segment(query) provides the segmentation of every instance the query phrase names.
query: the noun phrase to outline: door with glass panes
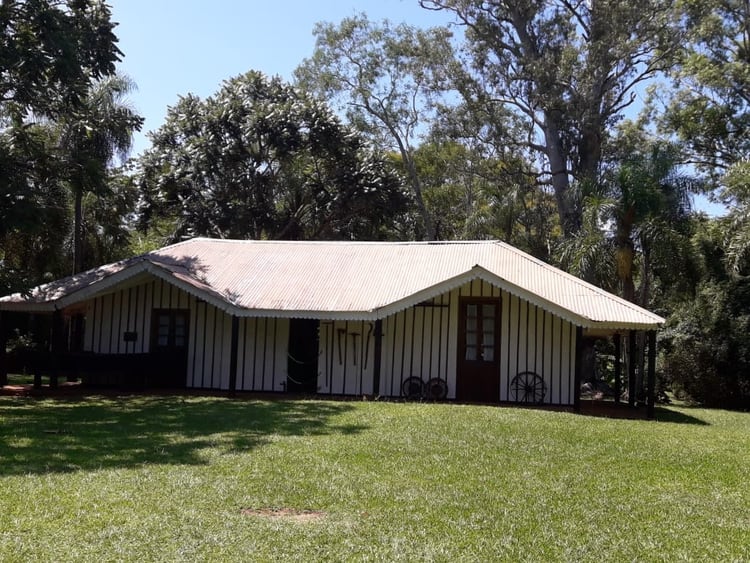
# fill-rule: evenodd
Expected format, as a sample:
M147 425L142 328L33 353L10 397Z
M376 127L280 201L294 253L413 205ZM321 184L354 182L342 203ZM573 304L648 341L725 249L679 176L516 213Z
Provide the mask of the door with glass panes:
M153 367L150 386L177 388L186 387L188 346L188 328L189 310L157 309L153 311L153 318L151 346L151 354Z
M459 317L457 383L456 395L458 400L482 402L499 402L500 380L499 335L500 301L496 299L480 298L462 298L459 304Z

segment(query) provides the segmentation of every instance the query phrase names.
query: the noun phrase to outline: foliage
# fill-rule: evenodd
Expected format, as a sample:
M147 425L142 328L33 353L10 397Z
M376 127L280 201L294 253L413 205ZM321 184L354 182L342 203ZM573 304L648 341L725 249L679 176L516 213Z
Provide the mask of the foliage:
M117 39L113 32L116 24L110 21L110 7L98 0L8 0L0 5L0 114L0 119L20 123L30 113L54 118L64 114L87 94L90 82L113 74L121 54L116 45Z
M679 285L682 280L675 278L674 273L693 269L691 251L687 248L690 234L689 214L691 205L689 198L697 183L694 179L681 173L677 165L679 154L675 147L657 143L633 153L616 168L606 173L603 181L584 197L584 222L581 230L561 244L560 261L578 275L611 289L619 288L624 298L646 307L651 307L650 293L651 281L655 278ZM640 291L636 292L637 267L640 263Z
M0 422L6 430L0 456L2 559L74 561L126 560L317 561L477 560L602 561L617 556L628 560L679 559L744 560L750 557L750 533L746 524L750 492L745 486L750 459L749 414L681 408L657 409L658 422L618 420L527 409L452 405L369 402L229 400L221 397L129 396L77 400L0 398ZM306 520L284 517L282 509L323 513ZM256 509L260 514L242 514L243 509Z
M673 73L676 91L670 98L665 112L660 117L662 129L665 133L675 132L690 151L692 159L701 170L715 177L721 176L732 164L745 157L750 151L750 53L750 30L747 25L750 15L750 5L743 0L684 0L682 4L690 40Z
M466 31L463 52L466 64L456 79L456 86L471 105L506 105L525 125L525 134L508 138L508 143L522 145L542 162L555 195L560 221L566 236L576 232L581 223L581 211L570 180L589 185L596 181L607 144L607 133L635 99L634 88L669 67L678 44L679 30L673 10L673 2L662 0L571 2L561 0L488 2L481 0L420 0L422 7L452 12Z
M661 341L664 348L664 375L676 390L706 405L727 408L750 408L750 317L750 285L747 277L719 281L713 281L702 284L694 299L685 302L673 315Z
M2 178L3 190L0 194L0 293L4 294L28 288L45 280L50 281L68 272L65 245L69 213L69 197L59 180L59 162L54 151L54 138L48 128L31 124L20 128L10 128L0 131L0 168L8 174Z
M140 210L143 226L165 217L177 218L172 239L197 235L238 238L325 239L380 239L392 236L394 226L408 203L401 189L401 180L387 161L371 150L361 136L343 125L322 102L274 78L252 71L227 81L216 95L203 100L193 95L186 96L169 109L165 124L151 135L153 146L138 161L140 183L144 202Z
M132 145L133 132L139 131L144 121L128 103L126 98L135 86L126 76L114 75L99 81L92 85L77 107L59 118L56 124L64 169L63 180L72 193L74 204L73 245L73 274L100 263L93 256L87 260L84 250L84 219L83 199L88 193L100 200L109 189L107 185L108 169L117 157L124 160ZM117 229L123 223L119 221L108 228ZM108 202L116 209L116 201ZM120 217L124 213L120 208ZM116 212L112 218L118 217Z
M440 95L441 69L453 61L449 30L442 28L423 30L405 24L393 25L386 20L378 24L369 21L364 14L342 20L339 24L319 23L315 27L316 47L313 56L302 63L295 72L299 87L337 101L351 123L374 140L379 147L399 153L421 218L420 236L429 239L437 238L436 218L432 216L423 198L422 182L415 165L415 144L431 116L434 99Z
M510 154L505 159L495 158L461 142L438 140L441 136L432 132L429 142L424 142L414 153L416 168L423 184L426 204L431 215L435 218L436 234L438 239L452 240L461 239L477 240L490 238L501 239L543 259L548 259L554 236L554 205L549 194L537 189L536 185L529 182L530 174L523 172L523 162L511 160Z
M78 111L94 80L103 79L112 74L121 54L118 50L108 7L97 0L11 0L0 4L0 152L0 293L21 289L70 272L67 248L70 201L62 184L69 169L61 154L54 124Z

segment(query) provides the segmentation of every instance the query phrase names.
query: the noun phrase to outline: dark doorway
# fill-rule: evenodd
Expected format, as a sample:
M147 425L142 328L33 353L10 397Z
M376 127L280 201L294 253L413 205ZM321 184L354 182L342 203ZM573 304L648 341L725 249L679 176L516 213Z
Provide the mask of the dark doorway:
M500 303L498 299L476 298L463 298L460 303L459 310L458 357L457 374L457 400L499 403L500 380L499 335Z
M315 319L290 319L290 326L288 356L288 366L287 391L298 393L317 393L319 342L319 321Z
M187 372L189 310L179 310L154 309L153 314L153 321L151 335L151 355L153 366L151 372L150 385L157 387L182 388L186 386Z

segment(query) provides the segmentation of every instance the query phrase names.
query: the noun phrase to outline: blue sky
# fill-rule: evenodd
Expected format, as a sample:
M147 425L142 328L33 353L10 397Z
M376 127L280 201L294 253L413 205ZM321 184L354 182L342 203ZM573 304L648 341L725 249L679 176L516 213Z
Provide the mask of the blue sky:
M137 83L138 91L131 95L132 104L146 119L143 132L136 137L133 155L150 146L144 132L156 129L162 124L168 106L176 103L178 96L190 93L205 97L218 90L222 81L252 69L289 79L293 70L305 58L312 54L314 46L313 27L319 21L335 22L364 11L373 20L387 19L423 26L437 25L447 21L447 15L421 9L416 0L274 0L109 0L112 10L112 20L119 23L115 31L119 39L119 46L125 57L118 68Z

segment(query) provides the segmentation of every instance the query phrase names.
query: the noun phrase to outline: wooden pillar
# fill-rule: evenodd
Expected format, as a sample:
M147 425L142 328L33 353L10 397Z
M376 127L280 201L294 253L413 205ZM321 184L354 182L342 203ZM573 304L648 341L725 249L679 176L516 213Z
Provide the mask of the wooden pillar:
M6 329L3 316L3 311L0 311L0 386L7 385L8 381L7 376L7 368L6 345Z
M380 395L382 348L382 319L375 320L374 329L374 346L373 369L373 396L377 397Z
M238 353L239 331L239 318L233 314L231 324L231 341L230 364L230 370L229 393L231 397L235 394L237 385L238 365Z
M630 407L635 407L636 401L636 365L637 361L636 356L636 331L630 330L628 336L628 403Z
M655 415L655 370L656 348L656 332L652 330L648 332L648 360L647 391L647 419L653 419Z
M614 335L613 339L615 350L614 379L614 399L615 403L619 404L622 390L622 366L621 362L622 350L621 336L619 333Z
M52 320L52 331L50 344L51 360L49 380L51 389L58 387L59 374L62 361L64 330L64 322L61 310L54 310Z
M580 327L576 327L575 359L574 384L574 408L575 412L580 412L580 402L583 359L583 329Z

